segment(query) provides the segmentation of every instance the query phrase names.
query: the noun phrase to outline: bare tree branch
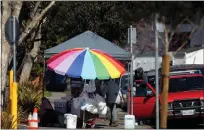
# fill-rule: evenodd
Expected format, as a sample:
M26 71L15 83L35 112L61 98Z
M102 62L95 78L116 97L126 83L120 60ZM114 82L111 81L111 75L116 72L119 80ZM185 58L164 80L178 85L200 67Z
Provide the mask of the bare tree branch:
M34 16L33 20L28 22L26 27L22 33L19 39L19 44L22 44L25 39L32 31L35 27L40 21L47 12L55 3L55 1L54 1L50 2L50 4L38 15Z
M187 17L181 21L176 28L176 29L173 30L169 39L169 44L171 44L172 39L175 33L181 25L182 24L186 21L187 21Z
M42 1L39 1L35 3L35 6L31 14L31 19L33 20L34 17L36 13L41 2Z
M13 8L12 6L13 10L12 8L13 12L12 10L12 15L16 17L18 20L22 6L23 2L22 4L22 1L16 1L14 2L13 0Z
M164 40L158 32L158 38L163 41L162 42L165 46L165 41Z
M165 17L163 15L163 19L162 17L164 26L165 40L165 54L167 54L169 49L169 38L168 33L169 31L166 27Z
M197 30L199 26L197 25L191 32L189 37L188 40L187 40L173 53L175 54L183 48L187 43L189 39L191 39L193 33Z
M188 38L177 50L173 53L174 55L179 51L187 44L188 40L192 38L193 33L200 27L200 28L204 27L204 22L202 22L204 18L204 16L201 21L201 25L196 25L192 30L189 37Z

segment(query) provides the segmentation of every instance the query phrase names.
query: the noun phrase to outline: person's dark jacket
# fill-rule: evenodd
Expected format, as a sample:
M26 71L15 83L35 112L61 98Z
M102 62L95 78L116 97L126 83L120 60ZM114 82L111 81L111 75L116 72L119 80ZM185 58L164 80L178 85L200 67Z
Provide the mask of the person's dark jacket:
M104 90L106 97L106 103L115 103L116 101L116 99L119 93L119 86L112 80L111 80L107 82L104 82Z

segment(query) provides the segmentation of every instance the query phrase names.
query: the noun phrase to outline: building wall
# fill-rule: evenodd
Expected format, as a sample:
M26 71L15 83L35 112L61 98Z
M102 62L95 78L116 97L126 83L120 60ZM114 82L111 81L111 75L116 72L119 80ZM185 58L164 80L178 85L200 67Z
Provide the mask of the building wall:
M200 45L203 46L204 46L204 27L199 27L192 35L191 39L190 40L190 45L191 47ZM195 26L190 24L181 24L178 29L178 32L193 32L191 31L195 29ZM160 25L160 33L159 33L164 40L165 37L163 31L162 27L163 28L162 24L160 24ZM159 47L159 48L163 48L164 46L164 44L160 44ZM168 29L168 24L167 27Z
M185 59L183 58L173 58L173 65L178 65L185 64Z
M177 53L173 55L173 54L172 52L172 57L173 65L179 65L187 63L186 62L185 58L186 54L185 52L178 53L177 51Z
M137 68L141 67L145 70L143 71L148 71L154 69L155 69L155 57L153 56L151 57L136 57L133 63L133 70L137 69ZM160 56L158 60L159 60L159 67L160 67L162 60L162 59Z
M188 64L204 64L203 60L204 50L204 49L201 49L190 53L186 53L185 60L187 65Z
M204 43L204 28L201 28L197 29L197 31L193 33L192 37L190 41L191 46L195 46L202 45L203 47Z

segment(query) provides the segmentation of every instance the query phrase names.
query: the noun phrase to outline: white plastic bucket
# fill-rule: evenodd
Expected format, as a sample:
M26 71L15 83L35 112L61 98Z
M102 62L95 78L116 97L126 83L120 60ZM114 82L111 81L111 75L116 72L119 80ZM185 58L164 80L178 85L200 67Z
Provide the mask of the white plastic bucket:
M124 125L125 129L135 129L135 116L133 115L125 115L124 121Z
M68 123L67 122L67 116L73 115L71 114L64 114L64 124Z
M66 128L69 129L76 129L77 123L77 115L68 114L64 114L66 124Z

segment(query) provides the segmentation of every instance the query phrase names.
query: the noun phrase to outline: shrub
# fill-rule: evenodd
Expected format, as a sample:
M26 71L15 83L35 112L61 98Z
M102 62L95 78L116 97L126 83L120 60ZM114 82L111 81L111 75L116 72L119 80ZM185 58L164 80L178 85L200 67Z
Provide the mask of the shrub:
M7 112L2 112L1 123L1 129L12 129L12 116Z
M30 82L24 82L26 83L22 83L18 85L18 106L19 104L18 108L21 109L24 114L23 115L23 119L24 117L27 121L28 114L31 112L33 112L33 108L35 107L39 108L40 104L41 104L42 92L42 86L33 84Z
M2 112L1 121L1 129L12 129L13 124L12 121L13 117L12 116L9 112L9 108L7 108ZM22 116L23 114L21 110L22 109L18 109L18 119L17 119L19 123L21 119L22 121Z

